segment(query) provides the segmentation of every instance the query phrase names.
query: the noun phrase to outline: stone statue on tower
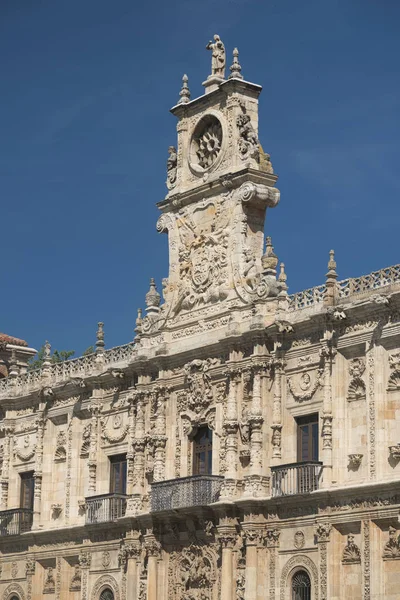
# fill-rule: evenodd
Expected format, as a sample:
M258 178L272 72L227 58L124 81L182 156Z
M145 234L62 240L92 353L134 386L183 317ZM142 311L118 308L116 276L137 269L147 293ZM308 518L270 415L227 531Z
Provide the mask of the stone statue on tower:
M205 49L212 50L212 71L211 76L215 76L220 77L224 80L225 74L226 58L225 49L224 45L219 35L215 34L214 37L214 42L209 41Z

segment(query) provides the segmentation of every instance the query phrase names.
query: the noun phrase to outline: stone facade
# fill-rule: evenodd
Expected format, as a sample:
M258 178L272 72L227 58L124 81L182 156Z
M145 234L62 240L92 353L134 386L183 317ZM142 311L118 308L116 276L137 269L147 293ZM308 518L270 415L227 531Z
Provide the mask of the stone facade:
M146 315L139 311L133 343L105 350L103 324L99 324L95 353L62 363L52 364L48 347L42 368L36 371L13 370L0 384L1 424L0 599L111 600L339 600L398 600L400 577L400 265L359 278L337 281L336 264L331 251L325 284L288 296L284 265L279 266L270 238L264 245L265 210L278 204L277 176L258 139L258 97L262 88L243 79L236 48L228 79L224 80L225 49L218 35L207 47L213 52L213 72L205 82L206 94L191 101L186 75L178 104L171 109L178 121L176 146L170 146L167 170L168 195L160 204L159 231L169 234L169 277L163 281L163 303L152 279L146 299Z

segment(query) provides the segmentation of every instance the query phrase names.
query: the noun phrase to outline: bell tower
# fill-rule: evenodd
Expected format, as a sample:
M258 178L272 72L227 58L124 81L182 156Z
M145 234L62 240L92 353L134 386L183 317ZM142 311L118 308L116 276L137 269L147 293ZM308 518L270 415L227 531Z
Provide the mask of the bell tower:
M268 321L276 311L278 294L284 285L276 276L277 258L269 241L264 247L264 226L266 209L278 205L280 196L269 155L265 153L258 139L258 99L261 92L261 86L244 80L239 62L238 50L234 49L229 76L225 78L225 49L219 35L206 46L212 53L212 72L204 83L205 94L195 99L191 99L188 83L188 76L184 75L178 103L170 110L177 119L177 146L170 146L167 167L167 196L158 205L161 212L157 227L160 232L167 232L169 240L169 276L163 282L164 303L160 309L157 328L173 333L180 328L192 326L194 332L202 322L205 331L225 326L234 319L238 323L245 320L249 311Z

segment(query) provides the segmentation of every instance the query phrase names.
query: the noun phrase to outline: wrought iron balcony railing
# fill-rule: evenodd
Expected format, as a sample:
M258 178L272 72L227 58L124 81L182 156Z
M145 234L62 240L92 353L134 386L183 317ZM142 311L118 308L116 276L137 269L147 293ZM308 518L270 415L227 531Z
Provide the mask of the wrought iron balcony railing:
M11 536L20 534L31 530L33 519L33 510L20 508L0 511L0 536Z
M222 482L224 478L220 476L207 475L207 476L198 475L159 482L153 482L151 488L151 508L152 512L189 507L202 506L210 504L218 500Z
M271 467L272 476L271 495L274 497L285 496L309 493L318 489L322 475L322 463L317 461L311 461L307 462L301 462Z
M85 499L86 505L86 524L93 524L109 522L124 516L126 511L127 495L114 493L110 493L108 494L88 497Z

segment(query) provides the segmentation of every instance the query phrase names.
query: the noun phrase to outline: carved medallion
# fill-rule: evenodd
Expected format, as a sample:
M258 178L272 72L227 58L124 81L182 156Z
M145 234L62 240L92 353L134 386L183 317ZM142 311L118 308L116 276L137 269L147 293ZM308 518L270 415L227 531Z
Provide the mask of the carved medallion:
M305 536L303 532L303 531L298 530L300 531L296 531L294 535L294 546L296 549L300 549L304 547L305 543Z

